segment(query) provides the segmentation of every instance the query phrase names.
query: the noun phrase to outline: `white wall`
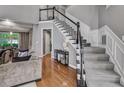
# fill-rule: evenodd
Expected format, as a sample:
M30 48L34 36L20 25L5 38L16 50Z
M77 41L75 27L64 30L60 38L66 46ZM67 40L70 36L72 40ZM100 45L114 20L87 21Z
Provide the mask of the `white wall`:
M53 25L52 22L48 22L47 21L43 22L40 22L39 25L34 25L33 28L33 34L32 47L35 52L36 50L36 56L43 56L43 29L53 29Z
M99 8L99 27L101 27L105 25L108 25L117 36L121 39L122 35L124 35L124 5L112 5L108 8L106 10L106 6L102 6L102 4Z
M53 25L53 29L52 40L52 58L54 58L54 49L59 49L63 50L64 49L63 46L63 42L66 40L64 38L58 29L55 25Z
M71 5L73 6L68 6L70 7L66 9L66 12L70 14L76 18L80 20L91 27L91 29L97 29L98 27L98 6L94 5Z
M38 37L39 32L38 29L38 25L33 25L32 40L32 50L36 52L34 55L38 56L38 52L37 49L39 46L38 45L40 38L41 37Z
M52 58L54 58L54 49L59 49L64 50L63 42L64 44L64 42L68 42L66 39L66 38L58 28L54 25L53 26L53 37L52 35L53 39L53 42L52 40L53 45L52 50ZM69 43L68 44L68 50L66 51L69 51L69 66L73 68L76 68L76 52L73 46Z

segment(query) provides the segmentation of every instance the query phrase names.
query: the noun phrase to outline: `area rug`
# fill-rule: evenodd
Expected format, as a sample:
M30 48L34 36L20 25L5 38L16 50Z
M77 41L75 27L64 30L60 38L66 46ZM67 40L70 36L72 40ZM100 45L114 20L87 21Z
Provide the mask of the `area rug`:
M31 82L29 83L28 83L18 86L19 87L37 87L36 84L36 82Z

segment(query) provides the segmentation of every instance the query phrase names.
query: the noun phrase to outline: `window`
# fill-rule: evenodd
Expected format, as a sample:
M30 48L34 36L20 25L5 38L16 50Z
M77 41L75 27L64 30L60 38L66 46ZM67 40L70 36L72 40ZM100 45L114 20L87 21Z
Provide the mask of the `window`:
M11 33L7 32L0 32L0 47L8 47L9 46L18 47L19 41L19 33L15 33L9 32Z

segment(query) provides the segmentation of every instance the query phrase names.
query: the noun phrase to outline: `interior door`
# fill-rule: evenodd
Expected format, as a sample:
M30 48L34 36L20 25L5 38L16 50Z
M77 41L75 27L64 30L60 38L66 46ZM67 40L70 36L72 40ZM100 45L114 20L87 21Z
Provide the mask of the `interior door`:
M44 35L43 33L43 40L44 38L43 43L44 41L43 46L43 53L46 54L50 53L51 51L51 30L45 30L47 29L43 30Z

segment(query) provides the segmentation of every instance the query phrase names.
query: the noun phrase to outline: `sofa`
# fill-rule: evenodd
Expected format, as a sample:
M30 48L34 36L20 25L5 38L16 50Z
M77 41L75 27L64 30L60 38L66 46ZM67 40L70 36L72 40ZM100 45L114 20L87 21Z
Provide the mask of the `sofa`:
M33 81L41 79L41 70L42 72L41 64L42 66L41 62L41 58L35 57L31 57L30 60L26 61L24 61L12 63L8 62L10 63L0 65L0 87L5 87L18 86L18 85Z

